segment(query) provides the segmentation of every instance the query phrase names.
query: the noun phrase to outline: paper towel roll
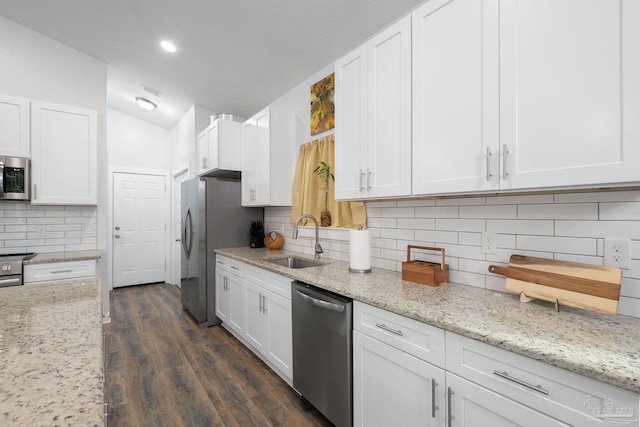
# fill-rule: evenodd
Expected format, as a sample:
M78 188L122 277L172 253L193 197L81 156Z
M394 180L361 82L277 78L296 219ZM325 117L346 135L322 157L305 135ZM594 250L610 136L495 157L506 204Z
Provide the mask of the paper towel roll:
M355 272L361 272L363 273L371 271L371 265L370 252L371 248L370 233L368 229L357 230L353 229L350 232L350 271Z

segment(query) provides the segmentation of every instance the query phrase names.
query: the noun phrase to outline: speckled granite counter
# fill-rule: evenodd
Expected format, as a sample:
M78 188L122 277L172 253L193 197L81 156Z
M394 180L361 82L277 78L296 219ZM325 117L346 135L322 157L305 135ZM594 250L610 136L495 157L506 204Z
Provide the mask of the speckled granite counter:
M298 253L245 248L217 249L218 253L352 298L486 343L638 393L640 392L640 319L624 316L607 316L563 306L558 314L552 304L539 301L521 304L517 296L463 285L451 284L435 288L401 280L401 273L374 268L372 273L363 275L348 272L348 263L323 258L324 266L294 270L264 261L270 258L278 258L290 255L309 257Z
M103 409L102 318L99 280L93 279L0 288L0 426L103 426Z
M76 261L98 259L102 256L100 250L86 250L84 251L72 251L62 252L42 253L36 254L33 258L24 260L22 263L26 265L31 264L36 264L57 262Z

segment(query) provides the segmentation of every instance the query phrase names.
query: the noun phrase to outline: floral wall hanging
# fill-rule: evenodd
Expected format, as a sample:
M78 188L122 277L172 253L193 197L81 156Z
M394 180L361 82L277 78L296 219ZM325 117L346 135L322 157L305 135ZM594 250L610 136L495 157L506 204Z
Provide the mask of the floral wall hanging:
M311 104L310 113L310 128L311 136L334 128L335 123L334 112L334 73L333 73L319 81L311 86L310 91L310 98Z

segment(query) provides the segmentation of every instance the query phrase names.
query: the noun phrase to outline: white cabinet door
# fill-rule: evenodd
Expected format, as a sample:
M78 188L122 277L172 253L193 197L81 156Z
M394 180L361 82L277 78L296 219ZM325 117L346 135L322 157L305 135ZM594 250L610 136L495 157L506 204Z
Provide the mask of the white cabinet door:
M208 155L207 170L210 170L219 168L219 130L218 121L214 121L208 128L207 135Z
M267 325L268 333L266 355L271 362L290 380L292 379L293 369L292 360L292 329L291 300L285 298L270 291L266 291L265 296L264 306L267 316Z
M367 197L382 197L411 195L411 20L411 16L407 16L372 38L367 44L368 76L368 93L369 97L367 110L368 136L366 183Z
M528 427L568 426L568 425L527 407L448 372L446 376L447 392L447 410L450 414L447 426L456 427L471 427L480 426L503 427Z
M553 187L636 181L640 180L640 125L638 119L640 112L640 4L636 1L569 0L560 2L549 0L511 0L500 2L500 140L509 153L503 163L506 167L501 188Z
M362 45L336 62L335 67L335 189L335 196L337 200L356 199L363 197L364 183L363 178L367 165L367 74L366 45Z
M498 188L497 171L491 170L498 165L498 116L499 112L498 85L498 0L431 0L412 13L413 85L413 191L414 195L466 192Z
M244 279L238 277L230 274L227 277L227 285L229 296L229 307L228 324L234 329L241 334L244 333L245 327L245 323L246 287Z
M212 147L216 147L218 154L217 167L224 170L241 171L241 155L242 147L241 143L242 123L230 120L226 120L218 119L216 123L217 127L217 131L209 139L210 152Z
M30 123L29 100L12 96L0 95L0 155L22 157L30 158Z
M209 156L208 133L206 129L200 133L197 138L197 153L198 157L197 164L197 171L198 175L202 175L208 170L209 160Z
M97 112L94 110L33 101L31 118L32 122L32 179L33 183L32 204L97 205Z
M255 120L252 118L242 124L242 175L241 179L242 197L242 206L253 206L255 189L257 178L257 130Z
M353 376L354 426L445 426L445 371L426 362L359 332L353 331Z
M336 200L403 196L411 194L411 18L407 16L371 39L364 45L337 61L335 67L336 75Z
M216 271L215 289L216 291L216 303L215 301L216 309L216 316L221 319L222 323L229 323L229 310L230 296L228 286L228 281L227 274L219 268Z
M280 168L280 164L271 165L271 119L270 108L267 108L255 116L256 138L255 152L256 160L254 164L255 170L254 197L253 204L257 206L270 204L271 172L271 166Z
M267 337L267 328L266 315L264 309L265 290L261 287L247 281L246 288L246 318L245 339L260 353L265 353L265 344Z

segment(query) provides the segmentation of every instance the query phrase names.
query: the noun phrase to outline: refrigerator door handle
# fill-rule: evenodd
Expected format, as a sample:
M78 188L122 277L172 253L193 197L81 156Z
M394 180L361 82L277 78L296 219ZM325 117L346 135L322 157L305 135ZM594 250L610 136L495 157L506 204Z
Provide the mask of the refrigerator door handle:
M191 207L187 207L183 216L182 233L182 246L188 260L190 257L191 251L192 233L192 229L190 208Z
M190 207L187 208L188 231L188 243L187 250L188 258L192 257L191 256L192 249L193 243L193 224L191 212Z

